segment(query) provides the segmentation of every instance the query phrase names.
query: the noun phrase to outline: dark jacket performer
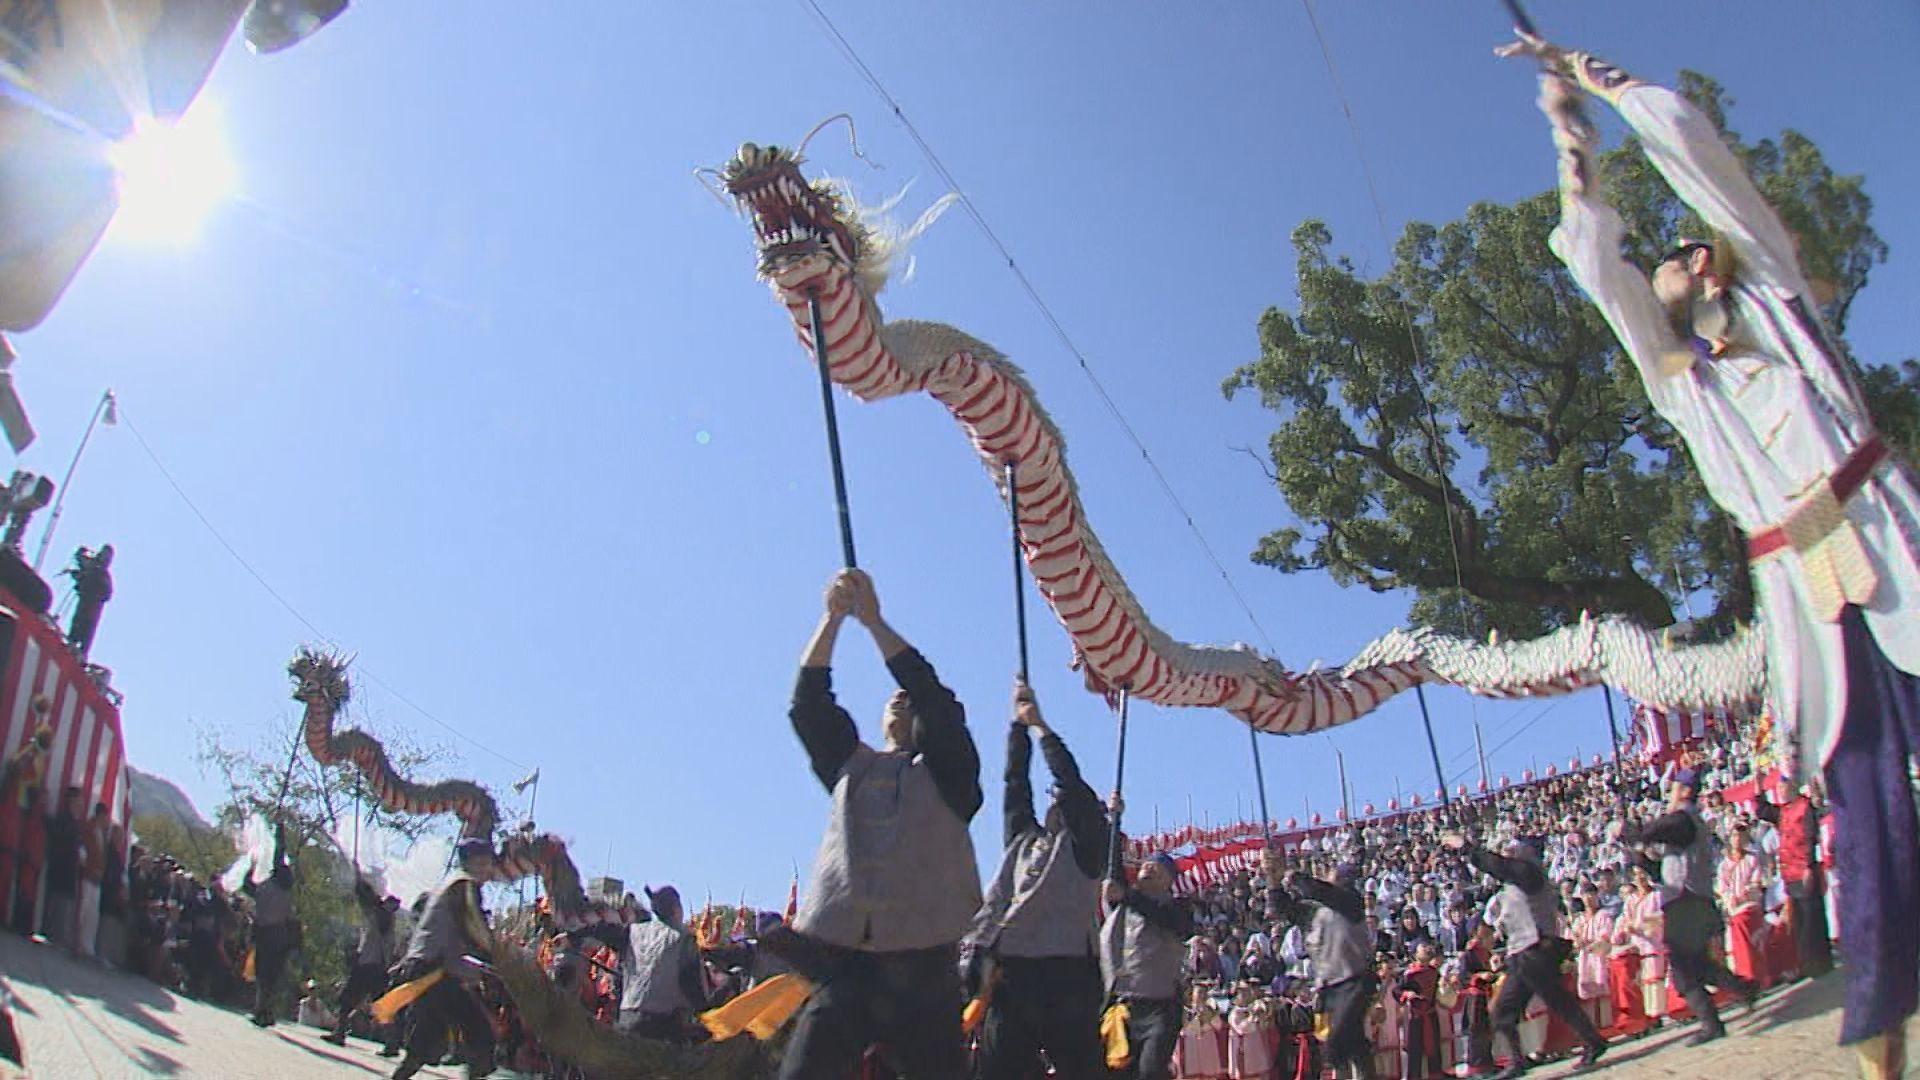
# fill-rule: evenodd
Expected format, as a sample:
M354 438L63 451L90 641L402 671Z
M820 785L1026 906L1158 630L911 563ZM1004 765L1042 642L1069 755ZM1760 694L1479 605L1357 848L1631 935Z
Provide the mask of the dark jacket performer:
M1005 851L964 946L967 989L972 996L987 995L989 1003L980 1036L978 1071L983 1080L1037 1076L1043 1051L1061 1080L1105 1076L1098 1029L1103 992L1093 936L1100 879L1106 874L1110 824L1098 796L1082 777L1063 741L1046 726L1030 689L1022 682L1014 692L1015 719L1009 731L1005 775ZM1044 820L1036 818L1030 776L1032 733L1036 733L1053 780L1051 803Z
M858 570L845 570L836 577L827 591L825 615L810 642L798 676L790 717L817 777L831 795L830 819L813 868L812 885L793 928L812 955L801 967L820 985L799 1014L780 1072L785 1080L840 1080L852 1073L870 1046L882 1045L893 1069L908 1080L956 1080L966 1074L957 947L982 900L968 823L982 804L978 759L959 700L939 680L930 664L884 621L871 580ZM868 629L900 688L889 700L884 716L885 750L861 742L851 716L837 704L831 691L830 662L839 631L849 615Z
M1177 868L1172 857L1158 853L1143 862L1132 888L1110 881L1106 887L1107 916L1101 931L1101 962L1109 998L1128 1007L1127 1034L1132 1064L1128 1075L1139 1080L1167 1080L1171 1075L1171 1058L1178 1041L1182 1020L1180 981L1186 952L1185 941L1194 931L1194 919L1188 904L1170 894Z

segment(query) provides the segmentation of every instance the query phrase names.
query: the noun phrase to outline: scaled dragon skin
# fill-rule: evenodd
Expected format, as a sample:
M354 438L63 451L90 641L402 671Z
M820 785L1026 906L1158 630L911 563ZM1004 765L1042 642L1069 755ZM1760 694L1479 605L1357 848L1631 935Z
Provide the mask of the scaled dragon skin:
M759 273L783 302L801 345L813 354L809 298L820 302L832 381L865 402L922 391L944 404L963 428L1004 496L1005 464L1017 465L1020 543L1037 586L1068 631L1095 690L1126 687L1133 696L1165 705L1221 708L1263 732L1299 736L1351 722L1416 684L1435 681L1493 697L1546 697L1605 683L1660 709L1740 707L1760 699L1765 675L1761 640L1744 627L1724 643L1668 648L1658 634L1620 618L1589 619L1533 641L1478 643L1423 630L1393 630L1339 670L1297 673L1246 645L1212 646L1182 643L1153 624L1088 524L1058 429L1042 408L1021 371L990 346L944 323L884 320L874 296L886 282L887 243L831 184L807 181L795 152L748 143L723 170L724 185L756 227Z
M293 697L305 705L304 738L311 755L323 765L350 763L362 774L379 805L393 812L418 815L453 814L461 823L461 836L492 840L498 820L497 802L483 786L468 780L445 780L427 785L405 778L395 770L379 739L360 729L335 730L335 719L351 693L346 671L349 662L336 655L312 648L301 648L287 669L295 684ZM588 900L564 842L555 835L511 834L495 852L496 880L513 881L538 875L551 899L555 920L565 929L592 922L615 921L618 916L603 903Z

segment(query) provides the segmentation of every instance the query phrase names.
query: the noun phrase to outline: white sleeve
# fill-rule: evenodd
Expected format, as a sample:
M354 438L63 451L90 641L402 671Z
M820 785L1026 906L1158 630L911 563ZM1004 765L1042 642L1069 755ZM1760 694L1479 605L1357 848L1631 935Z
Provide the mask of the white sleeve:
M1685 411L1671 408L1679 382L1689 377L1684 368L1670 374L1665 358L1688 349L1673 330L1645 275L1620 254L1624 226L1616 210L1591 194L1571 192L1562 187L1562 218L1550 236L1549 246L1600 311L1639 371L1648 394L1656 408L1672 422Z
M1707 116L1672 89L1648 84L1634 84L1621 91L1615 102L1617 110L1642 141L1646 155L1684 203L1694 210L1722 242L1731 243L1737 258L1736 272L1746 280L1774 285L1800 297L1809 294L1793 238Z

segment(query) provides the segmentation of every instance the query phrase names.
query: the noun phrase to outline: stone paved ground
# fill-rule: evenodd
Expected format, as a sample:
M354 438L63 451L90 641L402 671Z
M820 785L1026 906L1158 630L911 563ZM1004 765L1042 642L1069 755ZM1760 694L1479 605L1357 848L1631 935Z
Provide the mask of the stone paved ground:
M11 992L15 1025L25 1048L30 1075L37 1080L89 1080L93 1078L204 1077L225 1080L370 1080L388 1075L394 1063L374 1055L375 1045L352 1039L344 1050L320 1041L318 1031L286 1023L265 1031L254 1028L243 1015L169 993L143 979L70 958L52 946L34 944L0 932L0 980ZM419 1075L439 1079L460 1076L456 1069L427 1069Z
M318 1032L289 1024L264 1032L251 1027L244 1016L167 993L143 980L69 958L54 949L0 933L0 981L13 993L16 1024L27 1051L31 1075L40 1080L87 1080L91 1078L204 1077L238 1080L366 1080L387 1075L392 1063L373 1055L373 1045L355 1040L342 1051L320 1041ZM1692 1033L1688 1026L1617 1046L1596 1075L1611 1080L1653 1080L1657 1078L1711 1078L1715 1080L1842 1080L1858 1076L1850 1053L1835 1047L1842 987L1838 974L1767 998L1753 1015L1734 1018L1729 1039L1696 1050L1677 1045ZM1564 1065L1534 1071L1534 1076L1556 1080L1570 1072ZM429 1069L421 1076L451 1080L459 1070Z
M1836 1046L1842 1000L1842 976L1838 973L1766 997L1752 1015L1745 1017L1737 1006L1728 1013L1729 1037L1696 1049L1682 1045L1697 1030L1691 1024L1617 1045L1602 1062L1606 1067L1590 1075L1611 1080L1650 1080L1672 1078L1723 1080L1857 1080L1859 1074L1853 1053ZM1572 1074L1569 1067L1536 1070L1528 1075L1557 1080ZM1909 1069L1908 1076L1920 1076L1920 1070Z

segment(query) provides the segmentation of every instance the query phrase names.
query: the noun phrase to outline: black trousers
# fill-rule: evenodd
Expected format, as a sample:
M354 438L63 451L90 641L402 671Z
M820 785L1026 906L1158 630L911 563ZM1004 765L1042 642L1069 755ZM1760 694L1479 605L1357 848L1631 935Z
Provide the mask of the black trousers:
M1328 1017L1329 1032L1326 1042L1326 1064L1337 1072L1348 1066L1359 1067L1362 1076L1371 1076L1373 1049L1366 1035L1365 1022L1373 997L1374 979L1363 975L1323 988L1320 993L1322 1007Z
M1565 986L1559 969L1563 952L1559 940L1547 940L1506 958L1507 977L1502 983L1492 1008L1495 1035L1506 1039L1516 1061L1525 1061L1518 1026L1534 996L1539 996L1549 1008L1572 1028L1587 1047L1603 1044L1604 1039L1582 1009L1577 998Z
M288 925L256 927L254 944L255 966L255 998L253 1015L262 1020L270 1021L276 1018L275 1006L280 984L291 949L291 934Z
M1060 1080L1104 1077L1106 1072L1098 1028L1104 992L1097 962L1088 957L1006 958L999 960L999 978L981 1029L978 1068L980 1080L1028 1080L1044 1076L1040 1055L1043 1050Z
M1790 883L1786 886L1791 921L1794 929L1799 972L1802 976L1811 978L1825 975L1832 970L1831 936L1825 908L1824 882L1816 875L1804 882Z
M347 1034L351 1014L363 1004L383 993L388 985L387 971L383 965L354 963L337 1001L335 1034ZM397 1048L400 1041L397 1030L387 1035L385 1041L388 1048Z
M463 983L449 975L439 980L411 1005L405 1040L406 1054L399 1071L408 1075L425 1065L437 1063L445 1055L449 1030L457 1032L467 1063L478 1072L486 1072L492 1069L493 1043L492 1028L477 998Z
M913 951L870 953L833 949L827 959L825 979L800 1012L780 1069L781 1080L844 1080L853 1074L869 1046L884 1045L892 1063L906 1080L963 1080L968 1070L961 1029L962 996L955 945Z
M1129 1014L1127 1028L1132 1065L1125 1075L1135 1080L1170 1080L1172 1058L1177 1045L1182 1019L1182 1009L1179 1002L1173 999L1129 999L1127 1003Z
M1721 1029L1721 1019L1708 991L1709 986L1750 994L1755 986L1733 974L1710 956L1709 945L1724 933L1724 922L1713 902L1688 892L1663 906L1665 943L1668 949L1670 974L1675 987L1707 1031Z

